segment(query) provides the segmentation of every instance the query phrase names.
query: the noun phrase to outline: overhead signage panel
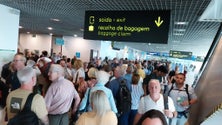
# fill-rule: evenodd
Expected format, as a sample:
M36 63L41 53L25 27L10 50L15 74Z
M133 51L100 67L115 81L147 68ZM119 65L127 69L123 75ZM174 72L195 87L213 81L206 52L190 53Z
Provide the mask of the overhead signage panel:
M192 52L180 51L178 51L170 50L170 52L169 56L174 58L187 59L191 59L192 55Z
M100 40L121 41L133 42L150 43L163 43L167 44L170 20L170 13L169 9L164 11L86 11L85 14L84 38L85 39Z
M64 45L64 40L61 38L56 38L55 40L55 44L58 45Z

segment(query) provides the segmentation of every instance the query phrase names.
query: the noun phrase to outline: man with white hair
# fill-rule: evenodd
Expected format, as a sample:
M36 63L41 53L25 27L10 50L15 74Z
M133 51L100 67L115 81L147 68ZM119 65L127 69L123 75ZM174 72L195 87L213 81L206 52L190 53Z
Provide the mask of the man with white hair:
M68 112L71 107L73 99L75 100L74 105L72 112L74 114L76 111L80 101L80 98L75 88L74 87L72 82L64 78L64 69L61 65L57 64L51 64L48 75L49 75L49 80L53 81L52 82L45 96L45 100L47 109L48 109L49 119L50 125L68 125L69 123L69 121Z
M99 70L96 74L97 83L95 85L91 90L91 93L95 91L100 90L104 91L108 98L111 108L113 112L117 113L117 110L114 98L112 92L109 88L105 87L105 85L108 81L110 76L109 73L106 72L102 70L100 72Z
M134 119L134 125L136 125L139 120L142 116L144 114L148 111L152 109L158 110L162 112L165 116L167 118L175 118L177 114L175 108L173 101L170 97L167 97L168 103L168 110L164 105L164 97L161 93L161 88L159 80L155 79L151 79L148 84L148 88L150 92L150 94L142 97L140 100L138 110L136 115Z
M29 67L25 67L17 72L18 79L21 84L20 88L17 89L9 93L6 104L7 108L7 114L8 120L9 120L15 116L24 106L28 96L33 91L33 87L36 83L36 74L33 68ZM44 99L41 95L37 94L33 97L32 105L31 106L31 110L36 113L36 114L43 124L48 125L48 114L45 103Z
M89 105L87 106L90 106L86 109L91 110L92 110L90 96L91 98L91 94L95 91L100 90L104 91L106 95L108 98L111 108L113 112L117 113L117 110L114 98L112 92L109 88L105 87L105 84L108 82L109 78L110 75L106 72L102 70L98 71L96 71L95 74L96 79L97 83L91 88L89 88L85 94L85 95L80 105L80 110L84 110L82 109L87 105L87 101L89 101Z

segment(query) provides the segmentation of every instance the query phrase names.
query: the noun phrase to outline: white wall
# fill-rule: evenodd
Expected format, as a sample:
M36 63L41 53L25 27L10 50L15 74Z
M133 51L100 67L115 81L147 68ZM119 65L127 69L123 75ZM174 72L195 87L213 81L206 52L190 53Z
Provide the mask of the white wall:
M80 37L64 36L63 37L64 41L64 45L62 47L62 54L67 56L68 57L72 58L76 53L76 52L80 52L80 59L83 61L89 61L90 57L90 49L98 50L100 54L101 41L96 41L86 40ZM50 55L51 50L51 46L53 46L53 52L59 53L61 50L61 46L55 45L55 43L56 42L52 41L52 36L49 35L37 34L36 37L32 37L32 34L20 34L19 44L19 48L23 53L25 49L34 50L39 50L40 54L42 50L47 50L49 53Z
M75 52L80 52L80 59L83 61L87 61L87 63L90 59L90 51L91 49L96 50L98 50L100 54L100 52L101 42L99 41L86 40L80 37L65 36L63 37L65 45L63 46L62 51L63 49L63 54L66 55L71 58L77 53Z
M45 50L49 52L50 52L51 48L51 36L49 35L44 35L40 34L42 35L37 34L36 37L33 37L32 34L20 34L18 46L21 52L24 52L25 49L28 49L32 51L37 50L39 50L40 55L41 53L41 51Z

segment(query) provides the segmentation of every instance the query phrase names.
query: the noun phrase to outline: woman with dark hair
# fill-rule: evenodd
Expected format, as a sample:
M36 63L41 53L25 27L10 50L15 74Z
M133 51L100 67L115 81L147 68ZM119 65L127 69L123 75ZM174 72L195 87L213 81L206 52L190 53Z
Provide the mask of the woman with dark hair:
M138 125L167 125L167 122L165 117L163 113L158 110L155 110L153 109L146 112L146 113L142 115L142 116L137 124Z
M138 108L140 100L140 98L144 95L144 91L142 87L142 77L138 74L134 73L136 74L133 74L132 78L132 82L131 87L132 85L131 99L132 97L131 105L131 109L129 119L129 123L127 124L132 125L133 125L133 122L135 117L137 113Z

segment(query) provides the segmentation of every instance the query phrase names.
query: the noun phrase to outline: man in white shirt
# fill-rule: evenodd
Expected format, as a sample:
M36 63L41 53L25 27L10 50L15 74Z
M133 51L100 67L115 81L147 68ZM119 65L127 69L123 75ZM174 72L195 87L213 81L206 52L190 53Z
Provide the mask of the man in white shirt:
M134 125L136 125L139 120L144 113L152 109L155 109L160 111L168 118L172 118L176 116L175 107L173 101L169 96L168 99L168 105L169 109L165 109L164 104L164 98L162 94L160 94L161 88L159 81L155 79L151 79L148 85L149 85L148 88L150 92L150 94L141 98L139 105L138 111L135 117L134 121Z

